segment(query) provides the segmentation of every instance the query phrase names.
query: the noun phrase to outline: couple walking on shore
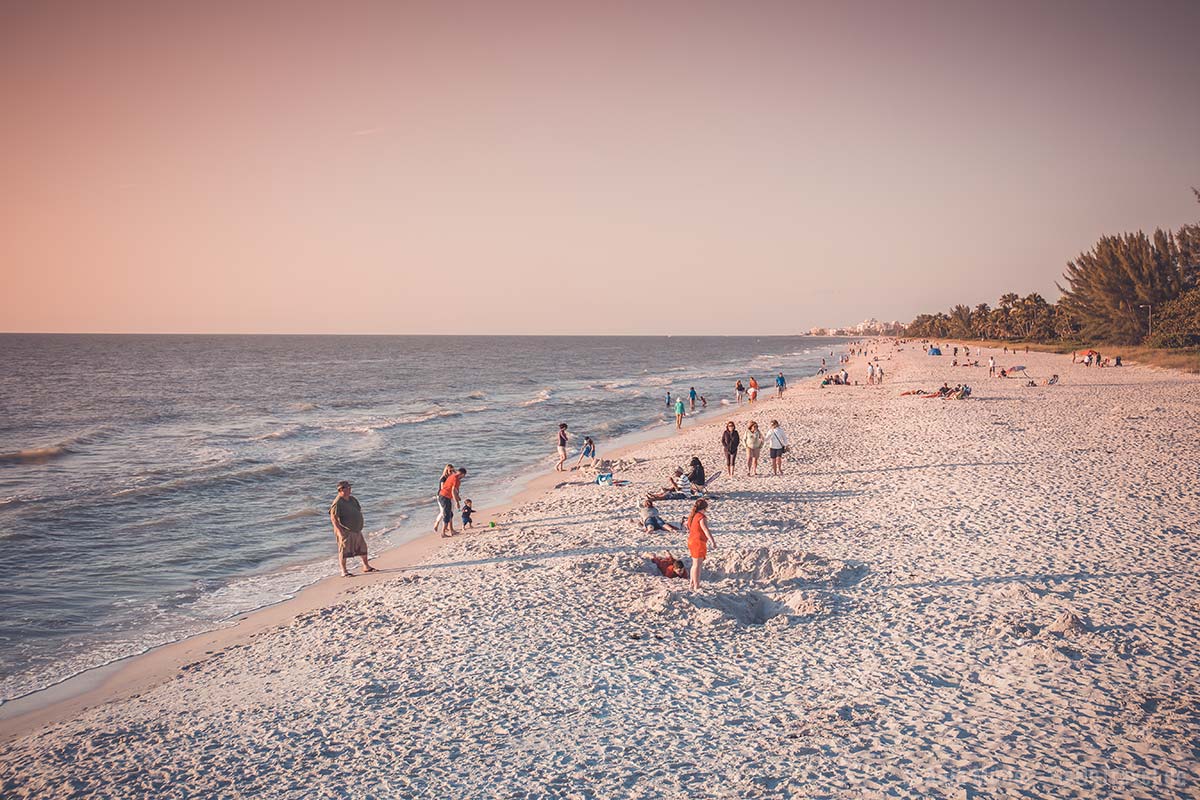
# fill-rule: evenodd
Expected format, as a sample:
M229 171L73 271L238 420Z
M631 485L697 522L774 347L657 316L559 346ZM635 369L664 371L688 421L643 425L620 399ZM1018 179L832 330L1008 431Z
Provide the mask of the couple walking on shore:
M742 437L733 421L728 421L721 440L726 462L726 474L731 477L734 475L737 456L740 448L744 447L747 452L747 476L757 476L757 471L760 452L765 442L768 447L772 465L773 475L782 475L782 457L788 448L787 436L777 420L771 420L769 433L764 439L756 422L752 421L748 423L746 436Z

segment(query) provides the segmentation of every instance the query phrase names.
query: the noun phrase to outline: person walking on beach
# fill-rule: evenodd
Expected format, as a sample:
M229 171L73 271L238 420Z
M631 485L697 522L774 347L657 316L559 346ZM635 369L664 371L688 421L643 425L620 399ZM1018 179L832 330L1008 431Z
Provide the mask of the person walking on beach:
M690 411L694 412L695 410L698 394L694 387L690 387L689 394L690 407Z
M788 442L786 434L779 424L778 420L772 420L767 438L769 453L772 463L773 475L782 476L782 458L788 447Z
M666 390L666 405L669 409L673 405L670 390Z
M743 399L745 392L745 388L740 378L736 383L735 389L736 395L737 405L741 406Z
M868 362L867 373L868 384L873 385L875 381L875 368L874 363Z
M456 532L453 527L454 513L461 505L460 488L461 482L466 475L467 471L465 467L459 467L446 478L439 493L439 502L442 507L444 521L442 537L454 536Z
M750 377L749 381L748 396L749 402L754 403L757 398L759 390L759 385L754 377Z
M734 422L730 420L727 424L721 440L726 462L726 474L731 477L734 475L734 470L741 438Z
M439 499L440 495L435 493L435 502L438 507L438 514L432 531L436 532L440 529L443 523L443 513L441 504ZM439 493L447 478L454 470L452 463L447 463L444 467L440 477L438 491Z
M775 380L777 391L777 396L782 399L786 386L786 381L781 371Z
M748 422L747 433L743 440L743 444L747 450L747 476L758 476L757 471L761 449L764 440L756 421Z
M884 379L884 370L882 365L876 366L876 383L882 386Z
M826 370L826 361L823 356L821 359L821 365L819 370L817 374L825 374Z
M996 367L995 360L994 356L990 356L988 361L989 367L989 377L995 377L996 373Z
M685 406L682 397L678 397L676 401L674 411L675 411L676 423L677 429L681 429L685 410Z
M555 468L556 471L565 471L564 465L567 458L567 445L570 437L568 431L568 425L565 423L560 423L558 432L557 449L558 461Z
M691 512L685 522L685 526L689 532L688 539L688 549L693 561L690 577L690 584L693 589L699 589L703 564L709 548L715 548L716 544L708 524L705 512L708 507L708 501L702 498L696 501Z
M353 497L351 484L347 481L340 481L337 486L338 493L329 510L330 516L338 546L338 555L341 577L353 577L347 568L346 561L348 557L361 557L364 573L377 572L376 568L371 566L368 559L368 549L362 532L365 524L363 513L357 498Z

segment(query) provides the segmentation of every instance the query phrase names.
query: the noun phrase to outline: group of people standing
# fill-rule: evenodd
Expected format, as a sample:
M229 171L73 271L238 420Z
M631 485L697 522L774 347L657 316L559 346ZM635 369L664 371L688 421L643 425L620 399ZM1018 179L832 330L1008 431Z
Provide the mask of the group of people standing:
M769 430L764 438L756 421L750 421L747 425L746 435L742 436L738 430L735 421L727 422L721 438L722 449L724 453L726 474L732 477L735 473L736 462L739 451L745 448L747 460L747 476L757 476L761 451L765 444L768 449L773 475L782 475L782 458L788 447L788 440L785 432L777 420L771 420Z
M746 385L740 378L735 382L735 395L737 404L741 405L744 400L749 403L753 403L757 401L760 390L760 386L755 377L750 376ZM786 379L781 371L775 379L775 383L777 390L777 396L782 397L786 388Z

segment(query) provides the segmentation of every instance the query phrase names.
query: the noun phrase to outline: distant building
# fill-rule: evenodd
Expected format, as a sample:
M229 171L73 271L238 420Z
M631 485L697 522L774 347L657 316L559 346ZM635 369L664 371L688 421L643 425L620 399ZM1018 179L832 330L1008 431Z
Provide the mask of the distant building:
M906 325L900 321L884 322L874 318L870 318L854 326L842 327L813 327L808 331L808 335L817 336L895 336L902 335Z

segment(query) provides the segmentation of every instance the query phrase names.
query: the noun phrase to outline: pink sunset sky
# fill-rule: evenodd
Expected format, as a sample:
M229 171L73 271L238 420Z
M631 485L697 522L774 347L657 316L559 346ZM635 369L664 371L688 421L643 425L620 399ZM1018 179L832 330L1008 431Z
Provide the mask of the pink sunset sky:
M1037 290L1052 300L1065 263L1106 233L1176 226L1200 218L1191 187L1200 181L1200 2L573 3L229 3L11 2L0 5L0 172L3 176L0 330L93 332L783 334L874 317L907 320L917 313Z

